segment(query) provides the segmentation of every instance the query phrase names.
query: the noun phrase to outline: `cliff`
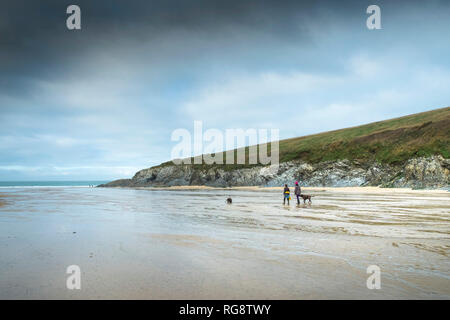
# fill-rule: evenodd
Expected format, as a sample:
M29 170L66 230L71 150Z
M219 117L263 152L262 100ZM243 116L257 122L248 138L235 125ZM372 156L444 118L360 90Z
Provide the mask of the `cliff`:
M240 186L278 186L298 180L304 186L372 186L426 188L448 188L450 184L450 107L365 125L280 141L280 164L278 168L254 165L175 165L169 162L137 172L132 179L116 180L100 187L136 187L159 186L202 185L221 187Z

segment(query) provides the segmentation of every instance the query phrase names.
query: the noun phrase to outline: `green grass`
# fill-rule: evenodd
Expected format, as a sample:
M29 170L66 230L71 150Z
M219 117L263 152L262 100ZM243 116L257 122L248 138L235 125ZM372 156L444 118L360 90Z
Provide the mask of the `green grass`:
M345 159L363 161L377 161L381 163L400 164L413 157L437 155L441 155L445 158L450 158L450 107L425 112L406 116L328 132L283 140L279 143L280 162L296 160L302 160L311 163ZM255 166L248 164L244 165L220 165L227 170L238 168ZM206 169L212 167L204 165L194 165L194 167ZM171 165L173 162L166 162L159 166ZM248 148L246 148L246 157L248 160Z

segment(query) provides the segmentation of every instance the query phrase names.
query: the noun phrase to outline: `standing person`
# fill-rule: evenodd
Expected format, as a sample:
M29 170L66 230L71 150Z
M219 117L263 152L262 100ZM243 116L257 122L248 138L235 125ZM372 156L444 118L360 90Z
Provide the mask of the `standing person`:
M287 199L287 201L289 206L290 194L290 190L286 183L283 191L284 196L283 199L283 204L284 206Z
M294 193L295 193L297 199L297 203L298 205L300 204L300 200L299 200L301 193L301 189L298 183L298 181L296 181L295 184L295 189Z

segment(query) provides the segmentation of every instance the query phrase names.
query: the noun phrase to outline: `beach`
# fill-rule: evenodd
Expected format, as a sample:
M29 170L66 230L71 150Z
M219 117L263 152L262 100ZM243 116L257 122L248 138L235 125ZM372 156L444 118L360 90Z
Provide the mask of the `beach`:
M443 190L385 189L372 187L358 188L303 188L303 192L313 195L312 204L296 205L293 198L289 206L282 206L282 188L259 188L255 187L222 188L190 187L152 188L22 187L0 189L0 299L450 299L450 192ZM70 290L66 287L67 267L75 264L81 268L81 290ZM381 289L367 289L367 268L374 265L381 269ZM232 196L233 205L226 205L225 199Z

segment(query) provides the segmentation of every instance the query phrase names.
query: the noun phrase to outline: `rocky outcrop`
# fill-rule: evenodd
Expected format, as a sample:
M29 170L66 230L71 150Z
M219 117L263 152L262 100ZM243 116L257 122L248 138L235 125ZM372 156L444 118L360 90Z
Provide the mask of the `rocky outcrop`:
M439 156L435 156L430 158L418 158L410 159L399 174L400 175L389 184L395 187L408 187L417 188L440 187L449 187L450 159L445 159Z
M300 161L294 161L282 163L277 167L263 166L230 170L225 170L219 166L205 166L201 168L197 168L190 165L169 165L149 168L137 172L132 179L116 180L100 187L134 187L202 185L218 187L245 186L278 186L298 180L303 186L334 187L357 186L407 187L414 188L448 188L450 184L449 177L450 159L445 159L441 156L434 156L427 158L412 158L403 165L388 165L375 162L367 163L345 160L324 162L313 164Z

